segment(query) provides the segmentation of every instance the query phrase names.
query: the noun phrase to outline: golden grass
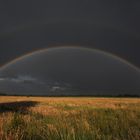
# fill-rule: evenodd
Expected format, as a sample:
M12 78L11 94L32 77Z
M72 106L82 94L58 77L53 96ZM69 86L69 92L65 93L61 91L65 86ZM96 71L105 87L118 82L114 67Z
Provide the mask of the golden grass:
M12 104L7 108L0 108L0 138L2 140L34 139L36 140L40 139L47 139L51 140L55 139L70 140L88 140L92 139L123 140L140 140L140 98L104 98L82 97L36 97L4 96L0 96L0 107L4 104L2 103L13 103L13 107L12 109ZM25 108L21 106L18 106L18 102L19 103L25 100L25 107L27 102L36 102L35 106L31 104ZM14 104L17 104L16 107Z

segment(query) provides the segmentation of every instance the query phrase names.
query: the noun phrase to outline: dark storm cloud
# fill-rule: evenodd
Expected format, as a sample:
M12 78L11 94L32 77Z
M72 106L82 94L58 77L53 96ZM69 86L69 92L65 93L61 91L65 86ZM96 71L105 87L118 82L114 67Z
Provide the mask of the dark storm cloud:
M38 0L30 1L20 1L18 0L8 1L0 1L0 64L4 64L9 61L28 52L38 49L46 48L50 46L65 45L76 45L94 48L101 49L115 54L126 59L136 65L140 67L140 54L139 56L140 48L140 2L137 0L130 1L132 0L124 1L120 0L116 1L92 0L83 1L75 0L54 0L36 1Z
M132 95L136 93L136 91L139 96L140 86L140 69L138 69L132 65L123 60L111 55L110 54L95 50L75 47L62 47L58 48L50 49L40 51L24 57L13 62L0 69L0 78L7 77L9 79L28 80L37 79L37 81L41 81L45 84L40 84L36 82L28 82L24 84L20 84L20 82L16 82L12 80L5 82L5 80L0 80L0 90L10 93L14 91L17 94L24 93L29 94L27 93L38 94L43 93L48 95L51 90L60 88L61 89L68 89L72 91L76 89L76 90L81 91L89 91L94 94L95 90L99 91L103 91L103 95L107 91L123 91L128 92ZM19 76L17 75L24 75L24 77ZM64 93L67 94L67 92Z

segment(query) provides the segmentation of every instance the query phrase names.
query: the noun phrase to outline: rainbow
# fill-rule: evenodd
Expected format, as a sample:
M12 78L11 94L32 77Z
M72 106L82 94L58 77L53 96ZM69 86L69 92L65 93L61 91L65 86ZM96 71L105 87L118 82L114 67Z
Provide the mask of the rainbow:
M98 53L103 54L107 56L110 56L111 58L121 62L125 64L126 65L127 65L133 69L134 69L139 72L140 72L140 68L137 67L126 60L122 58L119 57L119 56L112 54L111 53L96 49L88 48L81 46L57 46L57 47L42 49L30 52L15 59L7 63L3 66L0 67L0 70L4 70L5 69L11 65L17 62L19 62L19 61L34 55L39 54L45 51L51 51L57 49L63 49L68 47L69 48L73 48L84 49L89 51L93 51Z

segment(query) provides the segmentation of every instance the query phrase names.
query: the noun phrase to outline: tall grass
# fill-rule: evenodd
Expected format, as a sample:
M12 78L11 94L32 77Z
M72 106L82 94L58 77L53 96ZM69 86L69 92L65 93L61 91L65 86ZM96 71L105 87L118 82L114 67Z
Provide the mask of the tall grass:
M139 140L140 138L140 111L132 110L124 110L120 109L116 110L110 109L99 109L93 110L89 109L91 110L80 110L76 112L78 113L73 113L65 114L64 112L60 112L60 114L56 116L43 116L40 114L32 113L25 116L21 115L23 114L15 113L13 114L10 121L4 123L3 128L3 135L1 139L5 140L8 138L10 138L18 140L22 139L25 140L47 140L45 139L52 140L106 140Z
M0 126L0 139L3 140L140 140L140 102L134 103L117 103L117 105L115 101L116 108L111 108L102 106L100 107L95 107L87 104L87 105L68 104L62 102L58 103L53 102L47 103L49 102L41 104L37 107L33 107L33 109L28 109L28 113L22 113L21 111L17 112L12 112L4 113L0 114L1 123ZM44 107L47 107L49 113L45 114L43 112L45 111ZM38 110L38 107L42 111ZM113 98L112 102L115 100Z

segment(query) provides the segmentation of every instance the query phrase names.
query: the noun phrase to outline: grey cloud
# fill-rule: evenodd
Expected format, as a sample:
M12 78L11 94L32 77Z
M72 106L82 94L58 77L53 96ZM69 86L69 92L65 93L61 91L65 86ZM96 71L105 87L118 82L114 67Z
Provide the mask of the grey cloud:
M37 79L30 76L24 75L19 75L16 77L2 77L1 76L0 81L6 81L19 83L32 82L37 82L38 80Z
M36 92L36 94L43 93L48 95L50 90L55 91L61 90L66 87L66 89L73 91L71 92L78 90L83 92L86 91L84 94L86 94L87 90L92 93L94 91L102 91L106 92L111 91L123 91L131 93L130 94L139 93L140 89L140 70L135 68L134 66L114 56L96 50L74 47L61 47L59 48L55 48L42 51L31 55L13 63L2 69L1 70L0 74L4 76L5 75L8 77L14 77L8 86L6 82L0 85L5 91L9 88L9 91L13 91L13 87L15 87L15 93L27 92L32 93ZM17 80L20 83L24 83L26 84L17 84ZM16 74L20 76L15 79ZM17 87L20 89L17 92ZM38 84L42 82L45 84Z

